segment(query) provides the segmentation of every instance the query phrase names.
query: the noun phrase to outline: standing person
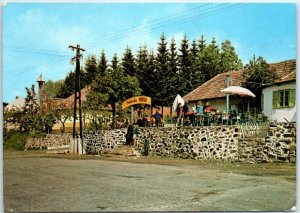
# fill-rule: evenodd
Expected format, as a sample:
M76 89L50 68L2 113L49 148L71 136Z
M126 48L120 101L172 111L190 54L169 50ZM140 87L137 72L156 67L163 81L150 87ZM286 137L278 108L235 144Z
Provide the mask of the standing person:
M183 107L181 103L179 103L176 110L177 114L177 126L184 124L183 123Z
M184 119L185 118L189 117L188 116L189 109L188 105L188 101L187 100L183 106Z
M187 100L183 106L183 113L184 123L186 126L189 122L189 109L188 102Z
M132 145L133 143L133 125L131 124L129 124L127 129L126 140L126 145Z
M201 125L203 124L204 116L204 107L201 101L198 101L196 107L196 112L197 122L200 126Z
M159 113L159 109L157 109L155 114L153 116L155 119L155 126L157 127L161 125L162 119L162 117L163 119L162 114Z
M136 146L137 144L137 134L139 134L138 130L139 132L139 128L140 126L136 123L133 128L133 145Z

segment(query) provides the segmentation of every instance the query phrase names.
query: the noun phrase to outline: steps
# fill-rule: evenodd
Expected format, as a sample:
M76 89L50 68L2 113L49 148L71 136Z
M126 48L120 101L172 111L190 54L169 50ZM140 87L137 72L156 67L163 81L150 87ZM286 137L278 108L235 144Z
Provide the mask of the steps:
M140 157L141 155L136 149L134 146L130 146L123 145L119 146L118 147L118 148L109 154L120 155L128 157Z
M63 145L61 146L51 147L47 147L47 154L65 154L70 152L70 145Z

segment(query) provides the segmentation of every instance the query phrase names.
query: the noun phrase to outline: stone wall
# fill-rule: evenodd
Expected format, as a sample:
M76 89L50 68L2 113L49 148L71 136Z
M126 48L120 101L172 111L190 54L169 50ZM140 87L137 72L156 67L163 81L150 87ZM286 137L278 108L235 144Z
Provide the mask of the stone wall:
M174 157L209 160L213 159L222 160L246 162L250 163L259 162L296 162L296 129L293 124L279 123L277 124L271 124L267 132L267 136L263 138L244 138L240 128L237 126L222 126L200 127L162 127L140 128L137 138L137 149L140 153L152 156ZM99 154L112 152L120 146L125 144L126 140L125 136L128 129L117 129L115 130L102 130L95 132L87 132L83 134L83 140L85 149L87 154ZM28 139L25 149L37 149L60 146L69 144L71 136L62 134L60 135L48 135L44 138Z
M239 161L244 162L295 162L296 160L296 129L293 124L281 123L276 124L271 124L268 131L266 138L248 138L240 139L239 146Z
M34 149L45 149L51 147L57 147L70 144L70 139L72 137L68 134L47 134L45 138L41 137L42 138L31 138L27 139L25 146L25 149L29 150Z
M240 137L240 132L238 127L232 126L224 127L197 127L167 128L140 128L140 133L137 138L138 150L143 153L146 148L148 150L148 154L153 156L176 157L182 158L203 159L210 159L229 160L234 161L238 159L238 141Z
M87 154L99 154L107 152L110 152L115 149L120 145L125 144L126 140L125 136L127 132L127 129L123 128L124 129L106 130L102 130L94 132L88 132L83 134L83 140L85 149Z

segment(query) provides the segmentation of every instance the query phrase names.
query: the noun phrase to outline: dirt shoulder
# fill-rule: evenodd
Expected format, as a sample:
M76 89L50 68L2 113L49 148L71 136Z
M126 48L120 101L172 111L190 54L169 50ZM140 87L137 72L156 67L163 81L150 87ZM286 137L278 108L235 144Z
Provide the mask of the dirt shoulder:
M208 168L214 169L241 174L260 176L272 176L276 175L283 176L291 176L291 178L296 179L296 163L255 163L251 164L247 163L233 162L210 160L212 161L206 160L180 159L181 158L168 158L156 156L143 156L139 157L133 156L130 157L126 156L110 154L96 155L82 155L60 154L50 154L45 150L33 150L31 151L4 151L4 158L8 158L12 157L15 158L22 157L37 158L54 158L58 159L81 160L102 160L124 162L147 164L167 165L182 166L189 165L207 169Z

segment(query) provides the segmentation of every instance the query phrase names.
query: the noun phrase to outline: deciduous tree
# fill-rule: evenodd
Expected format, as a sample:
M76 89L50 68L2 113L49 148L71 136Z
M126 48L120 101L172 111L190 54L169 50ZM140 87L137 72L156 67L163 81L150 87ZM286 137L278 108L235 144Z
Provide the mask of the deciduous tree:
M141 89L139 87L138 78L130 76L125 74L123 70L119 67L115 70L107 69L103 77L98 76L95 80L91 85L91 91L87 97L87 104L91 106L105 106L110 105L112 109L113 121L112 127L115 128L115 117L117 104L121 104L125 100L141 93Z
M266 84L271 83L276 79L276 74L275 70L270 68L270 66L263 57L259 56L257 59L254 54L254 56L253 57L245 67L246 68L246 72L244 72L244 76L246 79L244 83L243 82L243 86L247 88L251 91L256 95L255 104L259 109L261 105L261 103L262 85L262 84Z

